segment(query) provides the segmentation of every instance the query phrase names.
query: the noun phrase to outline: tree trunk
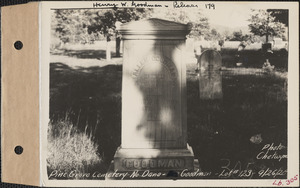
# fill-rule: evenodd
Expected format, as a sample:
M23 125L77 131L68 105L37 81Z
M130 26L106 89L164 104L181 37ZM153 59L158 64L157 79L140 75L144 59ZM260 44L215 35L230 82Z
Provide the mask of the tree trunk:
M116 56L119 57L120 57L120 47L121 39L122 38L118 37L116 39Z
M107 40L106 53L106 60L109 61L111 60L111 40L109 36L107 36Z
M268 39L269 37L269 32L268 34L269 26L269 21L270 17L268 15L267 19L266 32L266 43L270 42L269 41Z

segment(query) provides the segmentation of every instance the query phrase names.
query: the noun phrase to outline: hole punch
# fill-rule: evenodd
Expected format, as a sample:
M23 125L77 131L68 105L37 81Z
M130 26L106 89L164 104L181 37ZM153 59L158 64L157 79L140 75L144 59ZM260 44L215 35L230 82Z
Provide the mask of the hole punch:
M16 41L14 44L15 49L20 50L23 48L23 43L20 41Z
M14 150L17 155L19 155L23 153L23 147L21 146L16 146Z

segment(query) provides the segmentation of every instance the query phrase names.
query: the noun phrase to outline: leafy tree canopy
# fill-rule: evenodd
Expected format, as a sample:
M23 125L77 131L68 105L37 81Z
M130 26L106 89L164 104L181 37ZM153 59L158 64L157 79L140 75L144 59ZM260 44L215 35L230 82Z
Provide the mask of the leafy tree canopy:
M287 28L288 26L288 10L286 9L267 9L267 13L268 11L271 15L272 16L274 17L276 22L280 22L284 24Z
M244 37L242 31L241 30L239 31L234 31L232 35L232 39L231 37L230 41L243 41L244 39Z
M267 10L252 10L252 14L250 19L249 20L251 23L249 25L250 32L254 34L255 35L262 36L266 36L266 42L268 42L268 37L271 36L283 37L284 31L285 33L285 28L284 24L278 21L276 21L276 19L273 15L272 17L272 12L268 12Z
M197 38L201 36L208 40L220 38L221 35L215 30L210 30L210 26L207 18L203 16L203 15L199 9L188 9L182 10L168 9L122 8L113 8L111 9L90 9L68 10L55 10L52 15L52 34L56 36L64 43L79 43L77 42L85 43L97 40L103 40L105 36L113 36L116 28L115 23L118 21L124 23L134 20L137 20L145 18L158 18L188 24L186 23L192 24L192 29L188 37Z
M55 10L52 16L52 34L55 34L63 43L72 42L72 43L92 41L101 39L111 31L115 29L115 22L119 21L124 23L133 20L137 20L141 18L145 17L153 10L140 8L134 9L125 8L123 9L91 9L69 10Z
M99 32L103 34L107 34L109 33L109 29L115 29L115 25L116 21L121 21L119 22L125 23L134 20L138 20L142 18L146 18L150 13L153 9L148 9L138 8L134 9L128 8L125 8L121 9L112 9L107 11L107 10L103 11L103 10L97 12L97 17L95 17L91 19L91 23L88 27L88 28L89 33L92 33Z
M202 14L200 9L187 9L177 10L170 8L169 9L165 8L163 9L153 9L153 14L149 16L152 17L168 20L177 22L185 24L191 24L192 26L191 33L190 31L189 37L194 38L200 38L200 36L202 36L207 39L208 37L209 39L210 31L210 26L207 18Z

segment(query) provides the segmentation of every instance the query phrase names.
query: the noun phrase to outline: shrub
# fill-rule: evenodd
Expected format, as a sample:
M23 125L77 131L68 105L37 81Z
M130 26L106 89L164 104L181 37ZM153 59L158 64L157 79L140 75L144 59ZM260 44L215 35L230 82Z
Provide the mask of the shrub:
M91 134L87 134L86 132L80 132L72 123L67 120L62 120L54 123L50 122L48 126L48 143L47 147L48 151L47 156L47 165L48 169L55 170L59 170L67 172L71 170L77 170L81 172L86 172L88 169L100 164L103 161L98 153L98 146L93 140Z

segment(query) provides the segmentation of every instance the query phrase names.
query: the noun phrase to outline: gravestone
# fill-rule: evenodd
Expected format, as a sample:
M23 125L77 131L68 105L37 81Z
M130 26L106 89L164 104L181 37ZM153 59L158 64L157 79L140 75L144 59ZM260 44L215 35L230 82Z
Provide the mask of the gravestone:
M221 56L217 51L213 50L205 50L198 59L199 77L199 85L200 99L221 99L223 98L222 85L222 78L221 74L222 58Z
M117 150L114 157L114 170L122 171L145 170L159 171L182 170L184 169L193 170L194 160L194 155L191 147L187 144L186 111L186 85L185 50L184 51L186 36L190 30L188 25L157 19L149 19L145 20L132 22L122 25L120 31L122 35L124 52L123 53L122 108L122 126L121 145Z

